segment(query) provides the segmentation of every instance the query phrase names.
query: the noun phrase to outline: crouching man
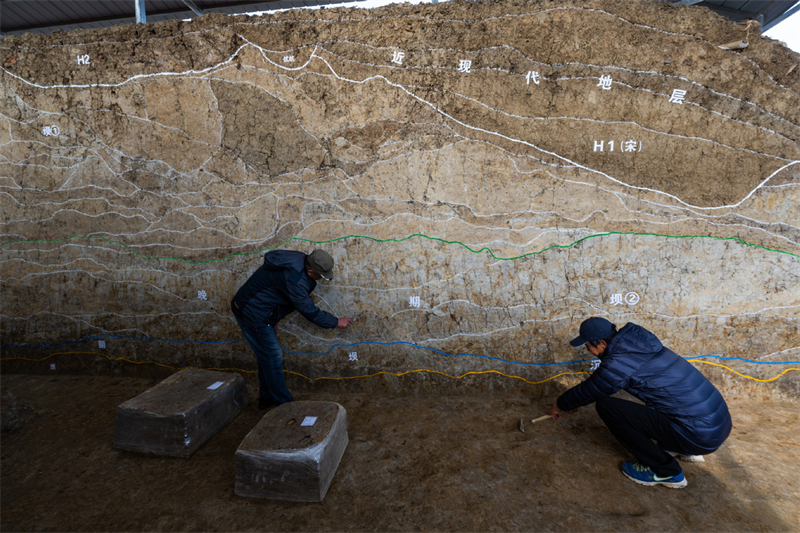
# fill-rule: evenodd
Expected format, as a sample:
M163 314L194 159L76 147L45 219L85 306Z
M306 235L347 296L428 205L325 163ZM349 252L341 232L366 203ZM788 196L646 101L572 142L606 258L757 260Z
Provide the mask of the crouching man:
M638 461L622 463L622 473L637 483L645 485L663 485L673 488L684 488L687 482L676 457L688 461L703 461L702 456L716 451L730 434L732 423L726 402L711 382L691 364L664 346L654 334L636 324L628 323L620 330L605 318L593 317L580 324L580 335L570 342L575 348L586 344L589 351L600 360L600 365L588 379L563 393L546 413L559 420L562 415L594 402L598 413L613 435ZM645 405L612 397L621 388L643 401Z
M265 254L264 263L237 292L231 303L231 308L239 326L257 358L259 389L258 408L262 409L292 401L292 396L286 387L282 366L282 349L277 338L277 323L294 310L298 310L306 319L323 328L347 328L353 321L349 318L339 318L317 307L310 296L319 279L331 280L335 260L323 250L316 250L308 255L300 251L274 250Z

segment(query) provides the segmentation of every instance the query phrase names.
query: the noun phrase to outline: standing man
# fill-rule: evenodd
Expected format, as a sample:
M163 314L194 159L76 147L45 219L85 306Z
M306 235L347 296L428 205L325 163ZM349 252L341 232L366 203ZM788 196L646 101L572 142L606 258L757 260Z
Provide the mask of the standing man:
M556 419L585 405L595 402L597 412L615 437L639 462L623 462L622 473L637 483L645 485L663 485L673 488L683 488L688 484L675 457L694 462L703 460L702 455L713 453L727 439L732 427L731 418L724 398L708 379L687 361L665 347L653 333L633 323L627 323L618 333L616 326L604 318L592 317L580 324L580 335L570 342L575 348L586 344L589 351L601 361L599 367L586 380L563 393L546 413ZM645 405L612 397L621 388L643 401Z
M349 318L338 318L316 306L310 296L319 279L331 280L335 260L323 250L316 250L308 255L300 251L274 250L265 254L264 263L237 292L231 303L233 313L246 339L255 353L258 365L259 395L258 408L262 409L292 401L292 396L286 387L282 366L282 349L277 338L277 323L295 309L307 319L323 328L347 328L353 321Z

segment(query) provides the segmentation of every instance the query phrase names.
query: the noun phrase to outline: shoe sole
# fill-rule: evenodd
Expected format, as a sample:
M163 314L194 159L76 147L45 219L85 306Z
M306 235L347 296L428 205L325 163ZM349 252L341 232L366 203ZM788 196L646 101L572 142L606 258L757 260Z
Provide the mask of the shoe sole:
M663 485L669 488L678 489L686 487L688 484L687 480L685 479L680 482L655 481L651 482L645 481L635 478L622 470L623 474L631 480L638 484L649 486Z

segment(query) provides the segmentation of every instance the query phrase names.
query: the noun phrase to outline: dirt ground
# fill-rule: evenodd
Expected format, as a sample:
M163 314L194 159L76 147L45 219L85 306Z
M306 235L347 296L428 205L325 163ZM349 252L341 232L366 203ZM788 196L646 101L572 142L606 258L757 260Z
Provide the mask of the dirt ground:
M1 375L2 392L32 403L36 409L21 428L2 433L2 531L409 531L413 530L472 531L494 530L563 531L797 531L800 525L800 469L797 437L800 431L796 402L731 400L735 428L727 444L701 464L683 464L689 484L684 490L639 486L623 477L617 468L628 456L601 423L593 409L587 407L561 421L544 421L522 433L517 429L519 417L538 416L551 399L533 399L525 388L501 393L478 391L444 394L394 395L326 390L296 394L296 399L337 401L347 409L350 442L326 498L320 503L294 503L241 498L234 495L234 453L240 442L265 413L251 404L189 460L145 456L112 448L115 406L156 384L159 379L94 376ZM254 379L247 377L252 399Z

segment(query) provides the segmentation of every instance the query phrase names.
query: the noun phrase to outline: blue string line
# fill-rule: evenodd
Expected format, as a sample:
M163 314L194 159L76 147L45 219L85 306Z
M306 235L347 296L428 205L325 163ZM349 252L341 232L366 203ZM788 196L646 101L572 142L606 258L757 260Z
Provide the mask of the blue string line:
M288 353L294 355L318 355L316 356L326 355L334 349L338 347L349 347L367 344L389 346L403 344L431 351L449 357L474 357L483 358L505 363L523 366L551 366L566 365L584 362L593 360L591 359L583 359L565 362L545 363L529 363L506 360L481 354L451 354L428 347L419 345L405 341L398 341L385 343L364 341L350 344L335 344L330 349L325 352L293 352L282 348Z
M348 344L334 344L326 352L294 352L281 347L286 352L293 355L310 355L321 356L326 355L337 348L346 348L361 345L379 345L383 346L406 345L431 351L449 357L478 357L505 363L523 366L552 366L567 365L593 361L596 359L582 359L564 362L548 363L528 363L506 360L480 354L451 354L428 347L405 341L385 342L364 341ZM187 343L208 344L218 344L245 341L245 339L240 338L216 341L201 341L192 339L178 340L163 338L128 336L122 336L107 334L102 334L74 341L50 345L29 346L21 345L4 346L3 350L12 349L45 349L76 344L105 337L120 339L163 341L181 344ZM781 361L773 362L759 361L735 357L726 357L711 354L698 356L684 357L688 360L699 359L709 357L724 360L737 360L754 364L771 365L800 364L800 361Z
M709 357L725 360L737 360L744 361L749 363L769 365L790 364L800 364L800 361L785 361L773 362L759 361L735 357L725 357L714 355L703 355L701 356L696 356L686 357L683 359L690 360L699 359Z

